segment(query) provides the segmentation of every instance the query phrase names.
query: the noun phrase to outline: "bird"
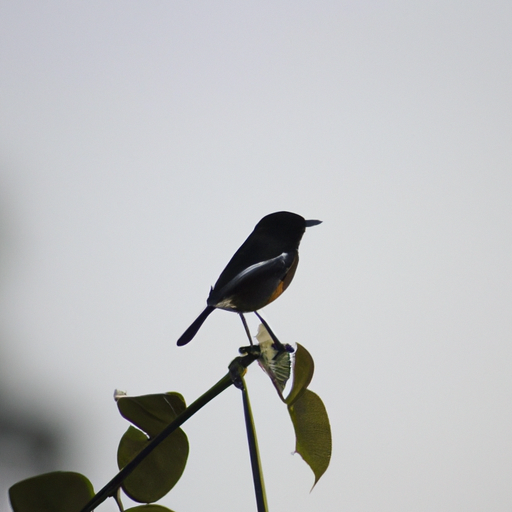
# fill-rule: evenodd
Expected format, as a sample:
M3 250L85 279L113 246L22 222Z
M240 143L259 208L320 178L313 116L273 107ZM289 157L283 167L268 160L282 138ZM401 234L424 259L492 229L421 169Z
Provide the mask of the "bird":
M298 248L306 228L321 224L321 220L308 220L297 214L285 211L279 211L265 216L257 224L252 232L236 252L223 270L209 294L206 307L202 312L177 341L177 346L183 346L192 340L208 316L216 309L220 309L239 313L250 341L252 343L244 313L255 312L265 326L268 327L257 311L277 299L286 289L293 279L299 260Z

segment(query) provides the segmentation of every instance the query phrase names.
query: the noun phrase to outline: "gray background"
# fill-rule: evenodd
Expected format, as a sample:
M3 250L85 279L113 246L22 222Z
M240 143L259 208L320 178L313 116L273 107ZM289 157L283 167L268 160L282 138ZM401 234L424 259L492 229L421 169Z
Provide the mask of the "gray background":
M190 402L222 376L245 336L236 316L216 311L191 345L179 349L174 342L203 307L209 289L228 260L263 214L285 209L325 221L304 236L296 279L286 294L264 311L281 341L305 344L317 362L312 388L323 398L331 418L334 445L331 467L310 495L313 474L296 454L291 424L269 381L255 365L248 375L271 510L318 511L509 511L512 505L511 322L512 4L508 1L133 2L2 1L0 5L0 393L4 418L47 432L49 452L36 463L20 441L0 443L4 510L8 510L5 489L16 480L44 470L63 469L84 472L98 489L116 473L116 444L126 427L111 397L115 387L134 395L176 389ZM255 510L239 393L232 388L186 425L192 449L184 478L162 503L178 511ZM117 510L113 501L100 510Z

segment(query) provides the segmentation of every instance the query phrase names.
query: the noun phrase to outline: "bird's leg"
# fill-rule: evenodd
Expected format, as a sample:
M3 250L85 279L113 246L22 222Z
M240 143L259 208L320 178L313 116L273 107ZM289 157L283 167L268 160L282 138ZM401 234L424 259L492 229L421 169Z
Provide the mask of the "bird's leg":
M253 343L249 328L246 320L243 314L244 313L239 313L239 315L241 319L244 326L245 331L248 337L251 346Z
M249 356L257 359L260 355L260 349L259 345L254 345L251 337L249 328L246 320L243 313L238 313L241 319L243 324L251 346L245 347L241 347L239 350L240 353L245 356Z
M285 352L293 353L294 349L289 344L283 345L279 340L272 330L268 324L260 315L256 310L254 312L268 332L270 336L274 342L274 346L275 350Z

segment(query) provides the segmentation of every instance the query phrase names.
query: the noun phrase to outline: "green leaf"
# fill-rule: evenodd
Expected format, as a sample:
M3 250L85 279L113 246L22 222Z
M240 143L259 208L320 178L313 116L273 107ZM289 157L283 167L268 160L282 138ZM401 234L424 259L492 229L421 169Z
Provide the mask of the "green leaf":
M320 397L308 389L304 389L300 396L291 404L288 407L294 428L296 437L296 452L300 454L304 460L311 468L315 476L314 487L323 474L328 468L331 456L332 444L331 431L328 416L324 405Z
M297 349L295 353L295 361L293 369L293 384L290 392L285 401L290 406L305 392L312 379L314 372L314 362L312 357L308 351L301 345L297 343Z
M10 503L14 512L79 512L90 500L94 495L93 486L85 476L72 472L52 472L24 480L12 486L9 490Z
M140 429L130 427L121 439L118 450L118 465L121 470L127 464L155 437L180 414L187 408L183 396L178 393L171 393L148 395L136 397L120 397L117 402L120 414ZM124 481L122 486L125 493L136 502L147 503L156 501L169 492L179 480L184 470L189 452L188 438L182 429L177 429L151 453Z
M152 505L145 505L134 507L131 508L126 510L125 512L173 512L173 511L165 507L158 505L150 504Z
M180 414L186 409L186 404L181 394L173 392L168 393L148 395L135 397L122 396L117 401L118 408L122 416L143 431L147 433L150 437L154 437L159 433Z

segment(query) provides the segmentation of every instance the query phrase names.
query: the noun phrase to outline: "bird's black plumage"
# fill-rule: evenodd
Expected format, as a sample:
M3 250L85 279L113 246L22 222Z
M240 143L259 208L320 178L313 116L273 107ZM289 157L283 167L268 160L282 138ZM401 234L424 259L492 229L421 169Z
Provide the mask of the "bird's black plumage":
M199 316L178 340L177 344L181 346L191 341L205 320L214 309L223 309L240 313L257 311L277 298L288 286L293 278L298 262L298 248L306 227L321 223L314 220L308 221L299 215L289 212L277 212L265 216L255 227L253 231L227 264L211 291L207 300L207 306Z

